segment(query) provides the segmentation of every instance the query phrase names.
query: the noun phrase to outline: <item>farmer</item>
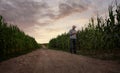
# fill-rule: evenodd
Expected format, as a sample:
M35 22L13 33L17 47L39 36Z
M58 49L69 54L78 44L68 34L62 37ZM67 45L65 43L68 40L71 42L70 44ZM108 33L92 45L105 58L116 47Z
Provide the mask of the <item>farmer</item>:
M76 38L77 31L75 30L76 26L74 25L73 25L71 30L69 31L70 39L70 52L76 54L76 42L77 36Z

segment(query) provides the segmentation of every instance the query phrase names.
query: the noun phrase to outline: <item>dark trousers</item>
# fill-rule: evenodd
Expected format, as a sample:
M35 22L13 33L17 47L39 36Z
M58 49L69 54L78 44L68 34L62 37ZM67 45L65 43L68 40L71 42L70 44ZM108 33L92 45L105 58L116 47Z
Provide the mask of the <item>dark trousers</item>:
M76 48L76 39L70 39L70 52L76 54L77 49Z

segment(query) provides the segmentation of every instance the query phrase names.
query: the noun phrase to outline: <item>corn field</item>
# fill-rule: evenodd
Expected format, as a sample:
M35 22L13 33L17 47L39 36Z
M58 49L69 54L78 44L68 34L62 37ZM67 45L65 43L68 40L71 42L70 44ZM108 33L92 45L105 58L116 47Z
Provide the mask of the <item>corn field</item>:
M109 14L108 18L104 19L101 17L96 17L96 19L92 18L90 20L90 22L89 22L87 27L81 30L78 30L77 33L77 48L80 50L88 50L86 51L95 50L112 50L118 48L116 49L120 49L120 5L116 5L113 7L114 6L110 6L108 9ZM50 48L55 48L61 50L65 50L69 51L69 34L65 33L61 35L60 35L57 37L50 40L49 45Z
M29 52L38 48L39 46L35 40L35 39L27 35L18 28L17 26L9 25L5 22L2 16L0 16L0 61L13 57L23 54Z

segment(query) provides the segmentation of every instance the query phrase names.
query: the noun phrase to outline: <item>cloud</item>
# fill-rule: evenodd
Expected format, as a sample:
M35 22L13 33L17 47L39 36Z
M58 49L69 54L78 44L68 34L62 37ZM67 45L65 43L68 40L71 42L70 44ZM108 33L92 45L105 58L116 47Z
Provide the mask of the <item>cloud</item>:
M59 4L57 5L56 6L57 9L53 9L53 7L49 5L48 0L43 1L41 0L42 1L34 0L0 0L0 15L2 15L5 19L6 21L11 23L16 24L20 27L23 28L34 26L36 24L42 26L40 25L44 26L42 25L48 25L51 21L52 20L57 20L70 15L71 14L76 12L80 12L79 13L84 11L88 9L89 7L88 2L87 4L88 0L84 1L85 0L78 0L72 1L74 0L68 0L64 1L64 0L60 2L58 1L55 2ZM38 22L38 20L47 19L49 18L49 20L45 20L41 22Z
M42 10L48 8L48 6L43 2L36 2L33 0L0 0L0 15L2 15L5 19L6 21L15 23L24 26L22 27L26 26L30 26L33 25L37 23L36 20L39 18L38 15L41 16L42 16L40 12L42 12Z
M88 0L84 1L85 0L65 0L67 1L63 1L58 4L58 10L57 14L55 10L51 10L50 12L45 15L46 16L47 16L53 19L57 20L65 17L70 15L74 13L80 13L87 10L87 8L88 10L91 4L92 3Z

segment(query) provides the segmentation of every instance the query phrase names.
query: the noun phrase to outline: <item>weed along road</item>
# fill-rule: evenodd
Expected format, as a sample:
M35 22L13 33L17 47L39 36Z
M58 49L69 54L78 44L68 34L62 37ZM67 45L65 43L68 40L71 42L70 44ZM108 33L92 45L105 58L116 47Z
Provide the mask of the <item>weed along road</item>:
M32 52L25 55L24 55L14 58L11 59L0 63L0 73L120 73L120 64L116 62L100 60L87 57L79 55L76 55L60 51L51 50L47 49L39 49L37 50Z

